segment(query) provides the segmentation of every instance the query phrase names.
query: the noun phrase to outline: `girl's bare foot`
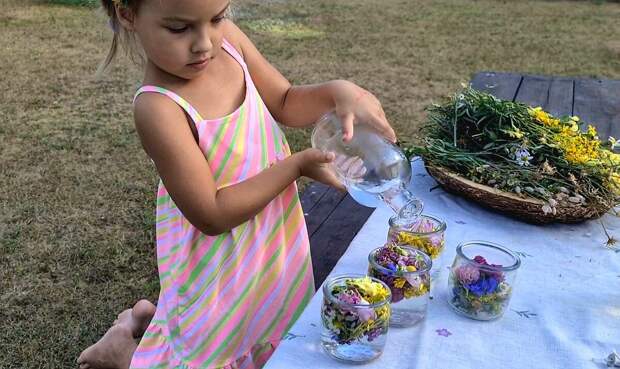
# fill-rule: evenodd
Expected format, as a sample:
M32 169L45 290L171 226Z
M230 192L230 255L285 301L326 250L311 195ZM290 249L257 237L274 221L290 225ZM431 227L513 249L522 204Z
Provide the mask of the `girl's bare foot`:
M138 338L142 337L150 322L155 312L156 307L149 301L144 299L137 302L131 309L127 309L119 314L113 325L124 324L130 327L134 338Z
M77 361L80 369L128 369L134 352L137 346L134 340L131 329L125 324L120 323L111 327L99 341L82 352Z

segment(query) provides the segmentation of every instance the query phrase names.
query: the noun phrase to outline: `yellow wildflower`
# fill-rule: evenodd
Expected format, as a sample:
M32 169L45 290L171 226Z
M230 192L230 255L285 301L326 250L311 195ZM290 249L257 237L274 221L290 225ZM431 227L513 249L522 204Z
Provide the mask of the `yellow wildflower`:
M361 278L353 279L347 282L356 287L362 295L362 297L370 303L374 303L382 301L386 299L388 295L388 292L382 284L372 281L372 279L368 277Z
M561 123L559 119L554 119L551 115L544 111L543 111L541 107L537 107L529 110L530 115L534 118L540 123L551 128L558 128Z
M415 235L408 232L399 232L396 240L398 244L402 244L410 246L421 251L425 253L431 257L431 259L435 259L439 256L443 249L443 242L439 245L433 245L432 241L430 240L429 236Z
M409 272L413 272L417 271L416 267L412 265L408 265L407 267L406 265L406 271Z
M620 195L620 174L616 172L612 172L610 176L610 186L609 186L614 193L618 195Z
M422 283L417 287L408 288L403 291L404 293L404 297L407 299L418 296L421 296L425 294L429 291L429 287L426 283Z
M597 131L595 127L591 125L588 125L587 132L587 134L596 139L598 138L597 135Z
M523 137L525 133L518 128L514 128L516 129L512 131L506 131L509 135L511 137L519 139Z
M613 165L620 165L620 154L617 154L608 150L601 150L600 152L601 160L611 163Z
M406 282L406 279L402 278L396 278L394 281L394 286L398 288L403 288Z
M576 164L583 164L597 160L599 157L600 142L594 136L581 134L573 131L570 127L564 126L560 132L555 136L554 140L564 152L564 155L567 161Z

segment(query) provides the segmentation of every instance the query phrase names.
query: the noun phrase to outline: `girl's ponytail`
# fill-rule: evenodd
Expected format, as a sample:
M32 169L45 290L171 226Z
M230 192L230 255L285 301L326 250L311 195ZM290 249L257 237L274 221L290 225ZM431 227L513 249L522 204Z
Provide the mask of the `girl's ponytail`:
M134 12L137 12L140 0L101 0L101 6L108 18L108 24L113 33L113 37L110 48L106 57L100 65L96 74L99 76L106 70L118 53L119 46L123 47L125 51L129 53L133 61L139 63L141 58L138 52L134 52L133 47L136 44L134 35L129 33L123 28L117 15L115 4L119 2Z
M103 10L105 11L108 17L108 23L110 27L113 32L113 37L110 49L105 59L99 67L97 73L98 75L105 71L112 61L116 55L118 50L119 36L120 28L120 23L116 14L115 6L113 0L101 0Z

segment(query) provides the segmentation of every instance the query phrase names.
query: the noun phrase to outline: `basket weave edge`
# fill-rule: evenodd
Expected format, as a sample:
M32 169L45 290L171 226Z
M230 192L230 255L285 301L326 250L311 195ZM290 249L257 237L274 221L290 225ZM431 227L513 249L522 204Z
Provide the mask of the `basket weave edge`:
M545 224L557 222L564 223L578 223L590 219L599 217L609 210L579 205L557 205L555 214L549 212L545 214L542 208L544 204L543 200L527 197L520 197L514 194L471 181L443 167L424 164L428 173L447 191L466 198L486 207L507 215L515 217L529 223L538 224Z

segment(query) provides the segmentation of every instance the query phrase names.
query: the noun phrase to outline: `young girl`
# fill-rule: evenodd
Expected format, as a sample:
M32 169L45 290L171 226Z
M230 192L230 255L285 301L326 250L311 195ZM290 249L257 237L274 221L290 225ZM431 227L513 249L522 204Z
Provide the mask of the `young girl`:
M354 120L367 121L394 142L395 137L378 100L368 92L350 82L335 81L309 86L293 86L267 62L244 33L226 18L230 0L102 0L115 33L112 50L105 63L112 59L118 41L135 37L146 58L143 84L134 97L134 120L144 149L152 159L161 178L157 196L156 236L160 291L157 307L144 300L121 314L115 324L99 342L84 351L78 360L81 368L255 368L263 365L314 293L308 237L295 183L301 175L343 189L341 184L326 165L334 159L332 154L310 149L291 155L286 139L276 122L292 127L307 127L328 111L334 110L343 122L343 140L352 138ZM133 337L143 336L137 347Z

